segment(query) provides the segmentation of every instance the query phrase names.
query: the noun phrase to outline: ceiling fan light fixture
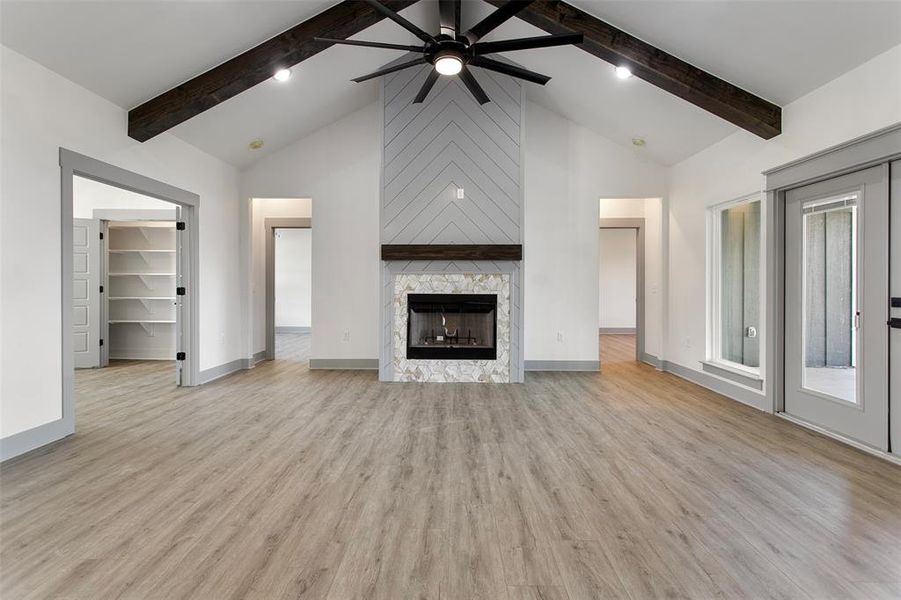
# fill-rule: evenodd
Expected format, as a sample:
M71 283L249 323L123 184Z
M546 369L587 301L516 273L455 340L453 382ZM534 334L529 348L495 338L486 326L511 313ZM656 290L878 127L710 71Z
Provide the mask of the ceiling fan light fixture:
M455 75L461 72L463 65L461 58L453 54L447 54L437 58L434 64L435 68L439 74L447 76Z
M284 82L290 79L291 75L291 69L278 69L274 75L274 79L280 82Z
M618 78L624 80L632 77L632 72L628 67L624 66L617 66L615 69L615 73Z

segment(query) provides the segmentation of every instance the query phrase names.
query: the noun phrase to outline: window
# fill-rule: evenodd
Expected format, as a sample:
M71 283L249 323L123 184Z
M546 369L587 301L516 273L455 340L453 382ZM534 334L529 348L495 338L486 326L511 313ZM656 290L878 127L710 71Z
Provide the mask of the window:
M708 358L710 362L759 374L760 360L761 303L761 202L758 195L710 208L709 228L710 234L709 244Z

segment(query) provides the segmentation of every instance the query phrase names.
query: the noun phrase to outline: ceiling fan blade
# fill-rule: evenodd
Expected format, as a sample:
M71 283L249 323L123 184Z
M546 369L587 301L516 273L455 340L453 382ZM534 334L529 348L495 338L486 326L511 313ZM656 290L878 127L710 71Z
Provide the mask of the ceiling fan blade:
M464 65L458 76L479 104L484 104L490 102L489 98L470 70Z
M567 33L506 40L492 42L476 43L471 47L474 53L478 55L520 50L541 48L582 43L584 38L583 34L579 33Z
M542 85L544 85L552 78L522 68L482 56L476 56L470 60L469 65L483 68L528 81Z
M508 0L507 2L463 34L472 45L487 34L530 5L535 0Z
M411 52L425 52L425 47L377 42L352 40L345 40L315 37L313 41L334 44L369 47L406 51Z
M352 79L353 82L361 82L398 71L408 68L427 63L428 62L424 56L410 61L387 67L366 75Z
M412 103L422 103L428 95L440 75L436 69L432 69L417 95L414 99Z
M434 42L435 38L394 11L382 4L377 0L364 0L371 6L380 13L386 17L394 21L412 33L425 42Z
M439 17L441 33L456 38L460 30L461 8L461 0L438 0L439 8Z

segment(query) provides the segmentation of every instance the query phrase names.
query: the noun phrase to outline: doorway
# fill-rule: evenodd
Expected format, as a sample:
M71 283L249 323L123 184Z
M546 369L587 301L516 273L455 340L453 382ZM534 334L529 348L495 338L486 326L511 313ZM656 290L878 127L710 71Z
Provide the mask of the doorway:
M784 207L785 238L784 329L784 411L789 415L882 451L889 450L889 328L885 327L889 316L889 259L890 253L889 166L885 164L786 191ZM891 219L901 218L894 210Z
M644 353L645 306L644 297L644 274L645 220L641 218L601 218L599 222L599 342L601 367L612 362L640 361Z
M198 270L197 195L65 149L60 149L61 183L61 286L63 298L61 321L62 357L62 414L68 433L74 432L75 408L75 367L103 367L109 359L110 329L138 327L145 331L157 325L168 328L175 352L166 347L176 385L191 386L197 383L198 315L196 276ZM82 184L101 186L108 197L97 205L80 205L76 214L75 189ZM132 196L139 196L151 206L135 207ZM156 293L164 286L167 290L165 297ZM169 208L160 214L159 201ZM127 345L128 334L117 335ZM111 278L118 282L114 287L110 283Z
M264 220L266 246L265 255L266 285L266 360L275 360L278 350L284 350L285 355L309 357L312 332L312 224L311 218L271 217Z

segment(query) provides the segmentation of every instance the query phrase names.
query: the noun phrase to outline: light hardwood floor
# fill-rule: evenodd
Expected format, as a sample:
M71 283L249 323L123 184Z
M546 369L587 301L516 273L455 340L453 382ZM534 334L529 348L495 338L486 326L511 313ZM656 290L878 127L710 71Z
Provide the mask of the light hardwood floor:
M757 598L901 598L901 469L629 359L628 339L608 340L602 373L529 373L525 385L379 384L374 373L308 371L306 336L278 336L281 359L192 390L172 387L170 365L137 362L77 374L78 433L73 438L3 466L0 496L0 593L3 599L440 598L444 599Z

